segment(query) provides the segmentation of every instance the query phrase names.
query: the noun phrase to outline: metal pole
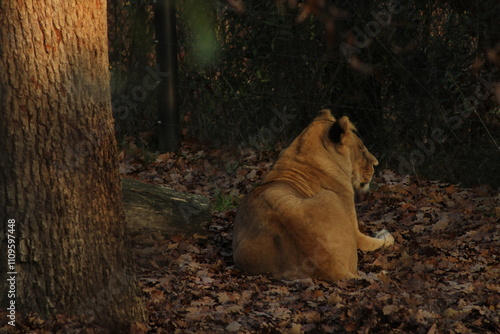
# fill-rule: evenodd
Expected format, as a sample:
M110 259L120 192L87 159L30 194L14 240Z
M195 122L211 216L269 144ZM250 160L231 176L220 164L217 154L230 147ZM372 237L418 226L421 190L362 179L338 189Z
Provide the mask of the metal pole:
M174 152L178 150L180 146L180 118L178 104L178 75L177 52L176 20L175 5L175 0L157 0L154 13L155 31L157 43L156 57L160 72L167 72L168 76L160 82L158 89L158 109L159 131L158 136L160 152Z

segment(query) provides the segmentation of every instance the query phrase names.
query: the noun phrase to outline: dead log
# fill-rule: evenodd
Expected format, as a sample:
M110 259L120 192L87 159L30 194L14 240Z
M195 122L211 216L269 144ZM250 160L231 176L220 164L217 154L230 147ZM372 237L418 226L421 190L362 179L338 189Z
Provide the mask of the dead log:
M180 192L162 186L149 184L139 181L123 177L122 181L123 203L128 231L133 234L157 231L164 235L179 234L206 234L206 227L210 221L211 217L210 208L210 200L203 196Z

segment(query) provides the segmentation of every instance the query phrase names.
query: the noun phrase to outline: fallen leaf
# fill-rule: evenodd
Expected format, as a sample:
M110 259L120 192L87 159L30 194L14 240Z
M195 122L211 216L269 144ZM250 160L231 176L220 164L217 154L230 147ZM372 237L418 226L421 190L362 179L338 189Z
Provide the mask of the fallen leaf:
M287 332L290 334L298 334L302 333L301 327L302 327L301 325L296 323L292 323L290 330Z
M143 323L139 323L137 322L133 324L132 323L130 330L130 334L145 334L147 333L149 329L147 325Z
M446 213L444 213L440 216L442 217L433 225L432 230L433 233L439 232L444 230L448 227L449 223L448 216Z
M427 333L428 334L438 334L439 332L437 326L437 325L435 322L430 328Z
M382 310L385 316L386 315L390 315L398 311L400 307L396 305L385 305Z
M224 329L229 332L238 332L240 330L241 326L238 322L234 321L236 322L232 322Z

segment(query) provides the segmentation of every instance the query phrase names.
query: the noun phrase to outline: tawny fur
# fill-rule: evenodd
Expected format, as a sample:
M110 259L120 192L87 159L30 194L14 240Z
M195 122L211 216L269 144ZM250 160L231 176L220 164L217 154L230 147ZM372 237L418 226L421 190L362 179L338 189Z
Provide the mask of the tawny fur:
M315 119L282 153L272 169L264 179L262 183L249 193L240 206L235 221L233 241L234 261L239 268L250 274L269 274L276 278L290 279L313 277L329 281L334 281L345 278L357 277L357 250L370 251L395 243L393 238L386 230L380 231L376 238L368 237L359 231L354 202L355 192L367 190L378 161L364 146L361 140L356 134L354 126L346 116L335 121L329 110L323 110ZM330 130L336 121L341 134L336 142L331 139Z

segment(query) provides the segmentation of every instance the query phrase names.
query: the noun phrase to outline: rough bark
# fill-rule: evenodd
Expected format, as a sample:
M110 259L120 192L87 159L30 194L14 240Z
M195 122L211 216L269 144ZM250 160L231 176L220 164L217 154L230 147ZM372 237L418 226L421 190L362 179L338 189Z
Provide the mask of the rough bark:
M11 231L16 239L16 311L26 314L33 311L45 316L62 313L85 317L111 331L121 330L131 323L144 320L144 312L138 294L137 282L126 251L125 238L125 223L121 200L121 181L119 176L110 99L106 17L106 1L29 0L25 1L0 1L0 146L3 152L0 161L0 254L6 254L8 219L15 219L15 229ZM6 272L6 258L1 258L0 301L6 306Z

